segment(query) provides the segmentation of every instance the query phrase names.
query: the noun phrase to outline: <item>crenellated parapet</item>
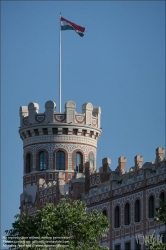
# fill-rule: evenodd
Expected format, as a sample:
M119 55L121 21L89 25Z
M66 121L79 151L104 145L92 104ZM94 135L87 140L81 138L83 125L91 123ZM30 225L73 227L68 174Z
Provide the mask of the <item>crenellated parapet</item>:
M78 114L76 111L76 105L74 101L68 101L65 105L65 113L60 113L56 112L56 104L52 101L47 101L45 104L45 113L39 113L39 104L31 102L28 106L20 106L20 125L19 130L20 136L24 142L24 146L34 143L45 141L45 142L52 141L70 141L71 137L75 136L75 139L71 139L75 141L92 145L96 147L96 143L99 138L101 133L100 123L101 107L93 107L92 103L87 103L82 105L82 114Z
M39 113L39 105L36 103L32 102L27 106L21 106L20 109L20 128L26 127L30 125L38 125L50 123L56 124L63 123L64 125L69 124L71 124L91 126L95 128L100 129L100 122L101 108L99 107L93 107L92 103L87 103L82 105L82 114L80 114L76 113L76 105L74 101L68 101L65 105L65 111L64 113L60 113L56 112L56 105L55 103L51 101L47 101L45 104L45 112L43 113Z
M128 159L124 156L120 156L118 159L118 166L113 171L110 167L111 161L109 158L104 158L102 161L102 165L98 170L94 172L90 172L90 169L86 168L85 183L89 183L87 188L86 186L85 192L82 196L82 199L86 200L87 205L90 205L95 199L88 199L93 196L96 196L96 203L97 202L102 201L101 197L97 196L99 193L100 188L104 193L104 187L109 186L110 190L109 196L115 196L124 195L130 192L134 192L144 188L156 184L160 185L160 183L166 182L166 158L164 158L165 150L161 147L156 148L156 158L155 162L146 162L143 164L143 155L136 155L134 158L134 165L127 170L125 168Z

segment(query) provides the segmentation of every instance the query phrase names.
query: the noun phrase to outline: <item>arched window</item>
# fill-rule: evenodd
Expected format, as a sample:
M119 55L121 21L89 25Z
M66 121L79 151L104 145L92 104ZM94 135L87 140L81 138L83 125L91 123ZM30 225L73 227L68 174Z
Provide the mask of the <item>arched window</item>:
M26 173L30 173L31 171L31 155L29 152L26 156Z
M115 211L115 228L121 227L120 226L120 215L119 206L116 206Z
M105 209L102 211L103 215L107 217L107 210Z
M129 203L126 203L125 208L125 225L129 225L130 223L130 207Z
M78 172L82 172L83 168L82 167L82 154L80 152L76 152L74 156L74 170Z
M62 151L58 151L56 154L56 170L65 170L65 153Z
M40 151L39 156L39 169L40 171L45 170L46 170L46 152L44 151Z
M162 192L159 197L159 199L160 207L165 201L165 196L164 192Z
M149 218L153 218L154 216L154 197L152 194L149 199Z
M94 155L92 154L91 153L89 159L90 163L90 167L93 171L94 169Z
M135 222L139 222L140 220L140 200L136 200L135 205Z

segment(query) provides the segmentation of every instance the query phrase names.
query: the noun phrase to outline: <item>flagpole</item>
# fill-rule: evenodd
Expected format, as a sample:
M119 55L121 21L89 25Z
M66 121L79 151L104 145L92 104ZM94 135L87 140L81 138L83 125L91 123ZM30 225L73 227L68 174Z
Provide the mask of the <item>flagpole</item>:
M61 12L60 14L60 47L59 62L59 111L61 114Z

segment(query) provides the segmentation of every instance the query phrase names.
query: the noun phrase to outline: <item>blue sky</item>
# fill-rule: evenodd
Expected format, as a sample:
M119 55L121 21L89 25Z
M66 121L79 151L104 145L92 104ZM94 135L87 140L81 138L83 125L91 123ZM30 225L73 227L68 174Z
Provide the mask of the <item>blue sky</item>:
M98 143L97 158L97 168L101 166L102 158L108 157L112 160L111 169L115 169L118 164L118 157L124 155L127 159L127 169L134 165L134 156L139 153L144 157L144 161L155 161L155 149L159 146L165 147L165 1L93 1L89 2L31 1L2 1L1 6L1 75L2 91L1 102L2 128L1 126L2 140L1 180L2 186L2 236L4 230L10 228L15 214L19 212L19 201L22 191L23 157L22 142L18 134L19 120L19 107L28 105L31 101L40 105L40 112L44 112L44 105L47 100L52 100L57 104L57 108L59 112L59 15L61 11L63 17L86 28L85 36L81 38L73 31L63 31L62 36L62 112L67 101L72 100L76 102L76 112L81 113L82 103L90 102L95 106L101 106L102 113L101 118L102 134Z

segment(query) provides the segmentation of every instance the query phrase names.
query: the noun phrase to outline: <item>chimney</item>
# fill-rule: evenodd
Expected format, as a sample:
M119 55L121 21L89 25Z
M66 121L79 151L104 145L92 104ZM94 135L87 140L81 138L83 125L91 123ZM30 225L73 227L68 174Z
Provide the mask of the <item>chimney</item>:
M139 155L137 155L134 157L135 165L135 170L136 170L142 167L143 160L143 156Z
M119 167L118 165L119 169L119 171L122 175L124 173L124 169L126 164L127 159L126 161L126 157L122 156L118 158Z
M161 161L164 157L165 152L164 148L160 147L159 146L156 150L156 161L157 163Z
M103 158L102 161L103 169L103 173L107 173L107 168L110 167L111 163L111 160L108 158Z

